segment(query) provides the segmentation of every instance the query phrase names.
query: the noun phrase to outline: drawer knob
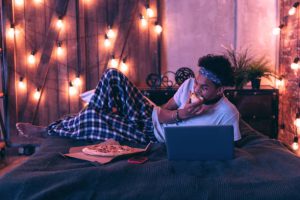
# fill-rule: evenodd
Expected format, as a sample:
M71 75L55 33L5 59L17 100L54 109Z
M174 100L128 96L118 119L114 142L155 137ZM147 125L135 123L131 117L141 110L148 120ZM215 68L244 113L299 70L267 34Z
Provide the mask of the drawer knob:
M256 119L256 116L254 115L251 117L254 119Z

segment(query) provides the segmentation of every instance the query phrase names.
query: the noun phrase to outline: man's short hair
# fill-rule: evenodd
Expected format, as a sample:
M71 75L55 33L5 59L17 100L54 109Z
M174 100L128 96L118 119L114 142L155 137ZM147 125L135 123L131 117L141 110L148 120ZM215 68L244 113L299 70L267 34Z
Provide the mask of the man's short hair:
M205 56L199 58L198 62L198 66L201 67L202 67L211 72L219 78L221 82L221 85L219 85L215 83L217 86L233 86L234 84L233 70L229 61L226 57L222 55L217 55L209 54Z

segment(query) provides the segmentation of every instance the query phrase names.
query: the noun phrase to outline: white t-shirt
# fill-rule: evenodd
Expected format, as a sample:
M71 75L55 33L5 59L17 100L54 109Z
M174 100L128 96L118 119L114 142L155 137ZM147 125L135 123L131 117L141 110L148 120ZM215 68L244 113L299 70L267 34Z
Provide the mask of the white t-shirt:
M158 113L161 108L157 106L155 106L152 113L152 117L154 128L154 132L155 136L159 142L165 142L165 136L164 127L171 126L185 126L208 125L233 125L234 131L234 141L238 141L241 137L239 129L239 113L235 106L224 96L213 106L213 108L202 114L195 117L184 120L176 124L176 123L167 124L163 123L159 123L158 118ZM194 78L190 78L183 83L177 91L173 97L180 110L185 107L184 106L188 99L190 94L194 89Z

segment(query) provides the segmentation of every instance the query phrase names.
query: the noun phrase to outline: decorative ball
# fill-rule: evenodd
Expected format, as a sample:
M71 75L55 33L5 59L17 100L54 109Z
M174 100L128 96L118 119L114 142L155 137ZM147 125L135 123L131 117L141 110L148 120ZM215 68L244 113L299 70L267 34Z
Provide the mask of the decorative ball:
M164 73L162 77L162 81L161 85L166 88L170 88L174 87L176 83L175 82L175 73L171 71L168 71Z
M179 68L176 72L175 75L175 79L176 83L180 86L183 82L189 78L192 78L190 77L194 78L195 76L194 72L189 68L187 67L181 67L183 68Z
M151 73L147 76L146 80L146 84L151 88L156 88L160 87L161 83L161 78L159 74Z

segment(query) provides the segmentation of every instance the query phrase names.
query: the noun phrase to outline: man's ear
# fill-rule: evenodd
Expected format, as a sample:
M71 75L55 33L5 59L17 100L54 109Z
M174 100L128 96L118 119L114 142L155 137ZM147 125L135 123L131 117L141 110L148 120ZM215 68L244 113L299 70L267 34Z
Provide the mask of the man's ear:
M221 86L217 88L217 95L222 95L224 92L224 87Z

